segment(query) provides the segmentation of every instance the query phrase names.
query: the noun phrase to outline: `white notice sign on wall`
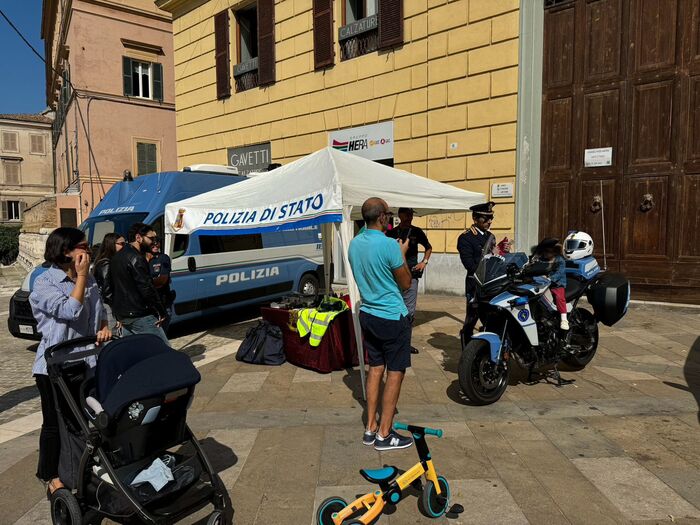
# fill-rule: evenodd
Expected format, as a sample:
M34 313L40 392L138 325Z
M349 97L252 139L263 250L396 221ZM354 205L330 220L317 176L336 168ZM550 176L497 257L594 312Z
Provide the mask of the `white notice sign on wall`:
M491 187L491 198L509 198L513 197L513 183L494 183Z
M611 166L612 164L613 147L607 147L605 148L601 148L585 149L584 154L584 167L598 167Z

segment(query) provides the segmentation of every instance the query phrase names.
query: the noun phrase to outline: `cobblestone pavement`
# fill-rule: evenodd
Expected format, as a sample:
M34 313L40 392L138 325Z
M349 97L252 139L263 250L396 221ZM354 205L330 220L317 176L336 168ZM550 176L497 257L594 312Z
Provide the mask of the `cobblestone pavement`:
M465 506L463 515L430 521L418 513L414 494L378 522L388 524L454 523L459 524L613 524L700 523L700 426L698 422L700 391L700 310L671 307L634 305L626 318L613 329L602 327L598 355L583 372L563 374L576 382L561 389L546 383L527 385L513 381L501 402L485 407L470 406L460 394L456 378L462 298L421 296L413 344L420 349L404 382L397 420L443 428L446 437L429 441L437 469L451 481L453 502ZM359 374L356 369L321 375L286 364L280 367L255 367L234 360L231 342L243 337L250 321L233 325L183 328L173 342L198 360L203 377L188 419L198 436L206 441L236 509L236 524L312 524L315 506L330 494L349 498L373 488L358 475L358 469L393 464L404 469L416 462L415 449L382 454L360 444L363 406L359 399ZM37 432L33 432L0 444L0 523L48 523L48 508L35 478Z

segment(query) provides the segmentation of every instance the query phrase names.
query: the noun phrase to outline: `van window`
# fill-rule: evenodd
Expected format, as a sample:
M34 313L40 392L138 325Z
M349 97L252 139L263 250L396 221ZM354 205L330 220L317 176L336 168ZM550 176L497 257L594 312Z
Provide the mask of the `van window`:
M127 214L98 215L85 220L80 228L85 232L87 238L91 245L102 243L105 234L113 232L126 236L128 231L132 224L144 221L148 213L131 213Z
M204 255L226 252L231 252L263 249L262 235L258 234L250 234L248 235L203 235L199 236L201 253Z
M187 250L189 242L189 235L181 234L175 234L172 254L173 259L181 256L185 254Z
M162 215L152 221L150 225L156 233L161 240L164 239L164 216Z

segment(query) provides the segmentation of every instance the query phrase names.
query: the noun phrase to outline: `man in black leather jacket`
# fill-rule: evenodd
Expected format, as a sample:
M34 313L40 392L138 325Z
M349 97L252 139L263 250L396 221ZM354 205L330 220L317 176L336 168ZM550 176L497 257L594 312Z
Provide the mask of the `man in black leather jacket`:
M113 293L112 306L115 317L122 325L125 335L140 333L149 333L160 336L167 344L167 338L161 326L167 319L168 313L152 281L148 264L143 254L150 250L157 237L156 233L150 226L140 223L132 225L128 233L128 244L112 258L109 270Z

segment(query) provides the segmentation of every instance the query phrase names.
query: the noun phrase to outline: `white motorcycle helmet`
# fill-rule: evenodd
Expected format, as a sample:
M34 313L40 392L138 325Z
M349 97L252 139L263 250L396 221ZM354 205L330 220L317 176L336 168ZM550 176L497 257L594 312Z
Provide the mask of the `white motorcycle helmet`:
M593 255L593 240L589 234L579 231L573 231L565 238L564 245L564 257L570 260L577 260Z

